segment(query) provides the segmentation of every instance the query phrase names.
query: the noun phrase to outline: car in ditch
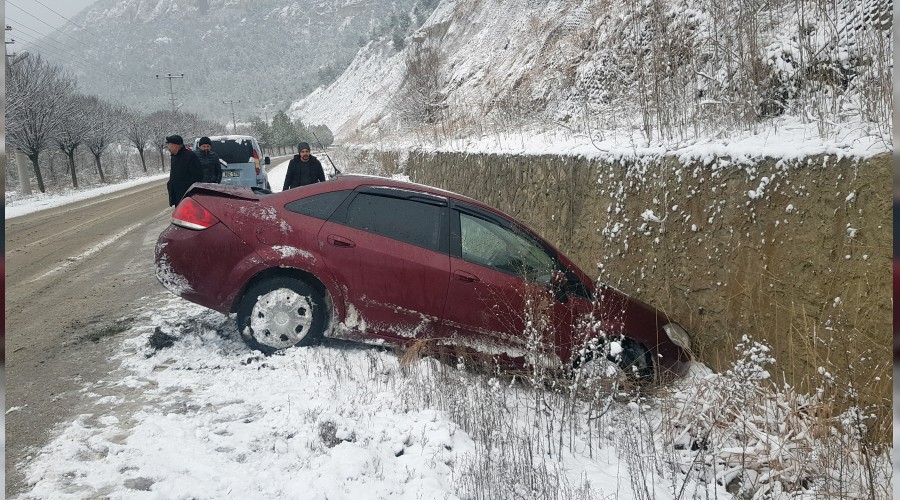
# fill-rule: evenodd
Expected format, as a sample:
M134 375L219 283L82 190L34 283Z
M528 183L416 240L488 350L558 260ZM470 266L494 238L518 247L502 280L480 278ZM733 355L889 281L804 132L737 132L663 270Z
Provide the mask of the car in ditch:
M662 312L611 287L593 281L566 256L518 220L475 200L429 186L373 176L343 175L331 180L275 193L264 190L200 183L193 185L172 214L171 224L160 234L155 250L156 276L174 294L225 314L235 314L241 338L251 347L268 354L291 347L313 345L328 336L369 342L408 345L417 342L446 348L505 366L538 366L563 369L596 365L641 380L687 373L690 361L690 339L686 331Z
M270 189L266 167L271 163L270 158L262 155L262 151L255 137L247 135L219 135L210 137L212 151L218 155L222 164L222 184ZM199 150L199 138L195 138L193 145L193 151Z

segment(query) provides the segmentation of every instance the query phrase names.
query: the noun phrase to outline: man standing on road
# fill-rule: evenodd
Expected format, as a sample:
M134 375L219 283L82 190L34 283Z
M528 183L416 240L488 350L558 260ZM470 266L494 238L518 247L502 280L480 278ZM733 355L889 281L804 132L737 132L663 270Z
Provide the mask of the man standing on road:
M171 156L171 163L170 176L167 185L170 207L178 204L192 184L203 180L203 170L197 155L185 148L183 138L179 135L172 135L165 138L166 144Z
M316 157L310 154L310 148L309 144L305 142L298 143L298 154L291 159L288 166L284 184L283 191L297 187L325 181L325 177L322 165Z
M202 182L209 183L220 183L222 178L222 167L218 155L212 151L211 138L204 136L198 142L198 151L195 152L199 159L202 167L203 175Z

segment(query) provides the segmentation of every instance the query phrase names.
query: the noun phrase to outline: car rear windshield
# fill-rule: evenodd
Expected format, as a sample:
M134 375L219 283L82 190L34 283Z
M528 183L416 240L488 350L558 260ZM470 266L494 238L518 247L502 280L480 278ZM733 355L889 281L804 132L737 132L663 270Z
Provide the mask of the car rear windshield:
M229 139L225 140L216 140L212 141L212 149L219 157L227 163L245 163L252 162L253 152L252 142L249 140L240 140Z

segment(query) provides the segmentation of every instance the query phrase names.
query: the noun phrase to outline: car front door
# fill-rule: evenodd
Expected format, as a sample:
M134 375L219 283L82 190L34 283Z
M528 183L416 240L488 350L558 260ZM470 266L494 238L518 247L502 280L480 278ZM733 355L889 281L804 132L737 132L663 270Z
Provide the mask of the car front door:
M351 196L332 216L319 231L318 244L329 270L342 290L346 311L343 323L350 330L378 336L409 339L431 335L437 330L446 300L449 276L448 235L448 204L446 199L406 190L370 187L364 187Z
M442 331L450 342L494 357L502 363L518 363L522 359L531 364L558 365L555 348L558 338L571 324L570 308L550 292L551 275L556 266L552 255L540 243L510 222L474 207L459 204L454 206L451 217L450 257L450 279Z

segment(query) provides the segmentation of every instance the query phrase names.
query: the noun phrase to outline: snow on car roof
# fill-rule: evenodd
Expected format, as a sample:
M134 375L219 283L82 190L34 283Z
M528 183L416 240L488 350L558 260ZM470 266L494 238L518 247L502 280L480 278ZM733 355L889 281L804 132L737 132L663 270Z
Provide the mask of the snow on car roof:
M216 136L209 136L210 140L220 141L231 140L256 140L256 138L252 136L246 135L218 135Z

